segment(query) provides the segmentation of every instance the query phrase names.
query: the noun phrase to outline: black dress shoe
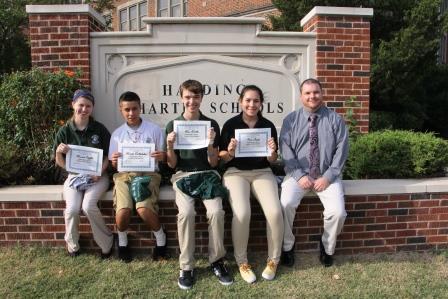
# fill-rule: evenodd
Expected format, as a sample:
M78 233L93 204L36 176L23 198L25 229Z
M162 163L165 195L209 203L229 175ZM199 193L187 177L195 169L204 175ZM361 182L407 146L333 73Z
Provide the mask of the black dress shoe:
M101 259L104 260L108 259L112 256L114 249L114 247L113 244L109 252L107 253L101 253Z
M78 251L70 252L68 250L68 255L73 258L74 258L80 255L81 253L79 249Z
M295 261L294 250L294 246L291 250L287 251L282 251L281 258L281 264L286 266L291 267L294 265Z
M153 251L153 259L154 261L165 260L168 258L167 255L167 244L163 245L165 246L156 246Z
M332 266L333 264L333 259L332 255L328 255L325 250L325 248L322 242L322 239L320 239L320 261L323 266L328 267Z
M129 246L119 246L118 249L118 255L119 259L126 263L128 263L132 261L132 257Z

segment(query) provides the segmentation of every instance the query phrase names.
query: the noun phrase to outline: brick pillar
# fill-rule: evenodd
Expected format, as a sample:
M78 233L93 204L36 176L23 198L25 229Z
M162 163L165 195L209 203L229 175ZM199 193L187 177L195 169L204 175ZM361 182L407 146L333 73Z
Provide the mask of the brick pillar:
M91 81L90 74L90 32L105 31L105 19L88 5L27 5L26 10L29 15L29 29L31 45L31 49L32 65L41 69L52 72L60 69L70 71L82 70L81 82L88 87Z
M370 19L373 15L373 9L369 8L323 7L317 6L312 9L301 21L304 32L315 32L317 36L316 67L316 78L322 82L324 89L324 99L328 107L333 107L335 111L344 115L351 108L357 121L357 126L360 132L368 133L369 122L370 63ZM351 105L345 102L352 96L356 97L355 103Z

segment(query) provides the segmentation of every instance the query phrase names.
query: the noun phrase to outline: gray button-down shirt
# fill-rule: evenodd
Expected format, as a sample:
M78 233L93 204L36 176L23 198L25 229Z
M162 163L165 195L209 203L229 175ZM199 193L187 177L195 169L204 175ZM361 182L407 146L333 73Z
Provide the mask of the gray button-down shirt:
M324 106L322 106L316 113L318 116L317 120L320 166L321 174L332 184L337 178L342 176L342 170L348 155L348 132L343 119L340 115ZM309 152L310 148L309 139L309 120L310 112L300 107L300 109L291 113L284 119L280 134L280 148L285 165L285 171L287 175L298 181L302 177L309 174Z

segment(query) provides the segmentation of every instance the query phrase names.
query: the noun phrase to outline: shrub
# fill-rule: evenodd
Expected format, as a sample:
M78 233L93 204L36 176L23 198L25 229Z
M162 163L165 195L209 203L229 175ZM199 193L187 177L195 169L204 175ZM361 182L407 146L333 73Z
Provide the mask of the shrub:
M23 167L21 164L22 162L20 158L17 154L19 152L17 146L8 143L3 140L0 140L0 186L4 185L8 185L16 181L21 176L20 171Z
M0 140L6 140L7 144L15 146L19 149L16 153L25 167L23 172L28 182L45 184L50 183L55 183L55 164L51 157L52 148L55 132L71 116L70 100L74 91L82 86L77 80L79 74L66 71L60 71L53 73L47 73L37 69L12 73L1 78L0 91ZM17 183L25 183L18 178Z
M444 167L448 166L448 142L435 136L431 133L419 133L408 131L395 131L387 130L385 131L372 133L361 136L352 142L345 172L350 178L355 179L394 178L411 178L432 177L442 175Z

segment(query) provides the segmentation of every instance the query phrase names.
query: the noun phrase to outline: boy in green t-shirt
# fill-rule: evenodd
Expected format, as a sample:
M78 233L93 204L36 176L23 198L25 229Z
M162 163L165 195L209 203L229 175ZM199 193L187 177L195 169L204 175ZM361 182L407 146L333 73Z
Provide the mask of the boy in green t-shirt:
M211 269L222 285L229 285L233 283L233 279L226 268L222 260L226 253L223 242L224 234L224 212L222 206L222 200L225 191L220 182L220 178L217 172L212 169L218 165L219 124L213 120L203 115L199 109L201 104L204 93L202 84L195 80L186 80L180 87L181 100L185 111L175 120L188 121L209 121L211 125L208 135L209 143L207 147L197 149L179 150L173 148L176 140L176 134L173 130L173 121L169 122L166 128L167 138L167 162L170 167L176 169L176 174L172 176L173 187L176 193L176 204L178 208L178 219L177 223L180 252L180 275L177 283L181 289L190 289L194 282L194 265L195 233L194 229L196 212L194 207L195 199L201 199L207 211L207 217L209 225L209 261L211 265ZM204 183L208 184L207 192L197 192Z

